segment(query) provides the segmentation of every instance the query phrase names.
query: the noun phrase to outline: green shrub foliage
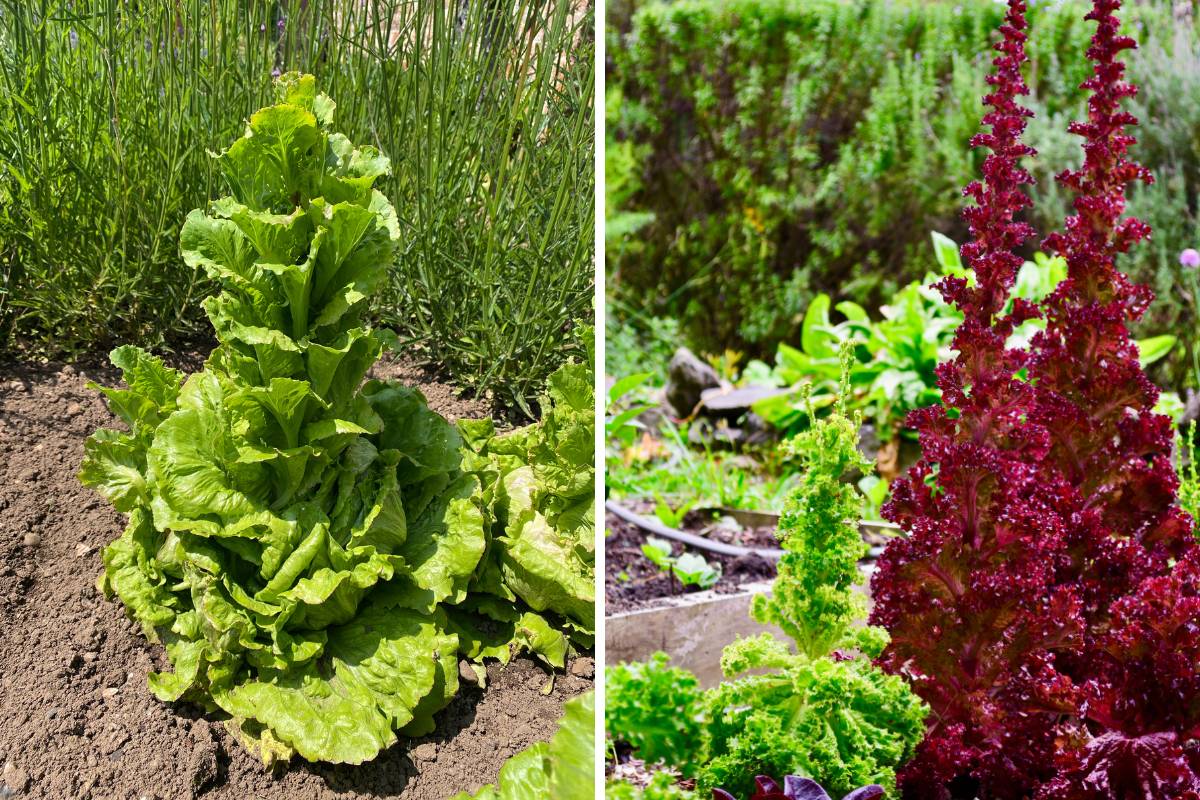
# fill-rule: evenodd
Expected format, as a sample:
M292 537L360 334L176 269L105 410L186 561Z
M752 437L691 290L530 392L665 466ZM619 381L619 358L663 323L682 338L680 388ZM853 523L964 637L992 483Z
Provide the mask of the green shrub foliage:
M238 738L268 761L297 753L308 760L359 763L372 758L397 737L425 733L458 686L458 637L451 631L446 609L462 602L488 542L479 478L461 468L461 435L414 390L391 382L361 381L382 350L381 339L361 323L365 306L386 278L400 238L394 208L372 185L390 169L388 158L331 130L335 103L315 91L313 77L288 74L278 82L278 103L254 113L244 136L215 158L232 193L189 215L180 235L184 258L222 286L203 306L220 342L201 371L186 378L133 346L113 351L128 388L102 390L130 431L99 430L87 443L81 477L130 517L124 535L104 549L101 589L119 598L150 640L164 643L172 669L149 676L152 692L163 701L191 700L226 713Z
M983 115L981 60L990 58L990 35L1003 15L1003 5L983 0L950 3L879 0L791 2L784 0L685 0L645 5L633 14L629 34L612 33L610 82L630 108L618 115L614 137L641 154L639 188L618 210L654 215L628 242L611 290L633 305L681 318L695 346L718 353L731 346L765 357L780 341L795 342L811 300L820 292L873 309L904 284L921 278L936 262L926 234L930 229L963 241L960 187L981 170L980 156L967 145ZM1200 48L1190 22L1173 20L1169 3L1150 3L1128 9L1129 23L1139 26L1144 49L1131 58L1131 78L1144 87L1134 110L1148 122L1134 154L1164 180L1133 195L1130 206L1156 226L1156 246L1131 257L1130 275L1159 289L1160 302L1140 333L1195 325L1194 306L1179 288L1178 252L1195 243L1198 186L1194 142L1200 103L1185 102L1200 86L1193 66ZM1037 114L1029 142L1041 152L1032 170L1045 188L1062 169L1078 165L1078 147L1060 131L1082 112L1083 51L1090 37L1080 4L1040 4L1031 13L1032 104ZM1063 216L1070 199L1052 192L1040 201L1030 222L1047 231ZM1163 367L1178 379L1187 360L1181 356Z

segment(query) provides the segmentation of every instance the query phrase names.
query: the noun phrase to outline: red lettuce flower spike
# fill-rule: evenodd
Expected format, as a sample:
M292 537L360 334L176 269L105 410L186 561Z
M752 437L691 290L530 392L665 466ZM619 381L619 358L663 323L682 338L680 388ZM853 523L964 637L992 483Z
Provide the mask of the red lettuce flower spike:
M1020 71L1025 61L1025 2L1010 0L985 101L988 132L975 136L974 143L991 151L984 162L983 179L964 189L975 204L964 213L973 234L962 255L975 274L974 286L963 278L948 278L939 285L943 295L965 315L955 338L956 359L938 367L944 406L917 411L909 421L920 433L923 457L906 478L896 483L884 515L907 530L909 537L892 541L879 563L871 585L876 602L871 621L888 629L892 640L878 661L887 671L905 675L932 710L932 724L913 761L901 772L898 780L905 797L936 800L956 794L994 798L1028 797L1037 784L1053 775L1055 721L1076 708L1076 687L1056 670L1054 652L1075 645L1081 632L1075 588L1055 586L1057 573L1068 566L1066 547L1068 481L1041 466L1052 440L1048 431L1031 419L1036 389L1017 375L1027 364L1027 354L1005 347L1014 326L1038 314L1033 306L1018 301L1008 315L1003 314L1021 259L1014 251L1033 231L1013 217L1029 203L1021 188L1033 181L1018 161L1034 152L1020 140L1030 112L1017 102L1028 92Z
M1192 544L1191 523L1176 504L1177 479L1170 463L1171 431L1169 420L1152 412L1159 393L1141 368L1127 325L1140 318L1153 296L1148 287L1132 285L1115 267L1115 257L1150 235L1149 225L1126 216L1126 186L1134 181L1153 182L1148 170L1127 158L1128 147L1136 141L1125 129L1138 121L1120 108L1122 100L1136 94L1136 87L1124 81L1125 66L1117 55L1136 46L1134 39L1119 34L1119 0L1096 0L1086 18L1098 24L1088 55L1094 65L1093 74L1081 87L1090 91L1087 120L1071 124L1070 131L1083 137L1084 163L1080 169L1059 174L1059 182L1076 193L1075 214L1067 219L1065 229L1046 238L1045 247L1067 259L1068 277L1045 303L1047 330L1034 339L1030 375L1040 395L1035 420L1053 435L1048 460L1069 480L1075 514L1068 535L1072 565L1058 580L1080 585L1088 630L1102 629L1112 602L1134 590L1144 578L1163 574Z

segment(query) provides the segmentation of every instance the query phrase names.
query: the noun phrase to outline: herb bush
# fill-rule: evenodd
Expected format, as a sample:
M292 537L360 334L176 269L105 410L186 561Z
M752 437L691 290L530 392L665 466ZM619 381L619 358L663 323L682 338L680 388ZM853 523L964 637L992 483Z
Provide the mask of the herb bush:
M150 640L164 644L172 670L150 674L150 690L163 701L188 700L228 715L231 731L268 762L298 753L307 760L362 763L403 735L431 731L432 717L457 691L459 639L447 611L463 601L489 541L480 479L462 467L461 435L427 406L420 392L391 382L361 381L380 353L384 337L361 322L370 300L387 279L401 237L396 212L373 184L391 169L388 159L372 147L356 147L331 128L335 103L315 90L314 78L292 73L278 81L278 103L252 115L245 134L214 159L232 193L189 215L180 233L184 259L222 287L203 304L219 343L200 372L186 378L132 345L113 351L128 388L102 390L129 431L101 430L88 441L80 478L129 515L128 528L103 551L102 590L119 598Z
M1153 294L1118 271L1114 261L1150 234L1146 223L1126 215L1126 185L1151 179L1148 170L1129 159L1134 118L1121 104L1136 93L1118 56L1136 45L1114 15L1120 0L1095 0L1086 18L1096 26L1089 50L1088 116L1069 130L1084 138L1084 164L1058 177L1074 198L1075 214L1044 245L1067 262L1067 277L1040 306L1017 299L1005 310L1021 258L1013 251L1035 231L1014 217L1031 202L1021 189L1033 180L1019 162L1034 153L1021 139L1030 111L1024 108L1025 3L1010 0L987 97L986 127L972 143L988 150L980 180L968 186L970 241L961 251L976 279L946 278L940 290L965 315L953 345L959 356L938 368L944 404L914 413L924 457L895 488L884 514L909 534L888 544L871 584L876 602L871 619L892 635L878 662L891 673L905 676L932 710L927 736L898 777L904 796L929 800L941 798L1183 798L1200 791L1200 762L1195 757L1200 685L1194 630L1200 621L1200 588L1192 521L1178 508L1169 419L1152 411L1159 393L1142 370L1127 326L1145 314ZM1025 348L1008 346L1013 328L1037 317L1046 323Z
M650 151L641 159L640 188L619 210L655 214L635 236L610 283L612 295L646 312L679 318L693 347L718 353L731 346L762 358L781 341L796 342L805 310L821 291L872 309L909 281L919 280L935 261L925 233L934 229L961 241L967 232L958 219L959 189L982 165L966 144L980 122L981 73L977 65L1004 10L993 2L812 2L686 0L645 5L633 14L630 32L610 43L610 85L619 87L626 105L613 136ZM1179 289L1178 251L1195 243L1197 178L1192 167L1198 104L1187 102L1200 43L1189 19L1173 20L1169 2L1140 4L1129 11L1153 45L1132 61L1135 74L1153 90L1140 99L1155 134L1138 146L1137 154L1163 175L1163 184L1134 191L1131 202L1160 228L1153 248L1130 254L1128 272L1165 292L1145 323L1149 331L1195 327L1195 301ZM1040 4L1031 14L1031 57L1037 79L1031 104L1046 121L1079 115L1085 95L1075 88L1086 76L1082 56L1087 34L1078 2ZM1074 162L1075 153L1049 143L1062 137L1045 123L1036 128L1045 152L1030 165L1043 184ZM1047 192L1034 209L1039 226L1047 229L1063 215L1066 199ZM1190 364L1178 357L1157 368L1178 386Z
M593 290L594 154L592 11L569 2L449 3L433 0L311 0L303 2L246 2L242 0L41 1L0 0L0 346L37 355L70 356L120 343L181 347L208 333L199 301L215 289L210 277L178 259L177 244L184 215L221 191L222 174L206 155L241 134L245 118L270 100L272 75L289 69L313 73L330 94L356 100L340 109L339 122L346 134L392 155L394 170L376 184L399 211L404 270L395 269L373 298L372 315L414 342L409 354L443 364L461 385L493 394L497 405L532 415L548 374L570 357L583 358L582 330L575 321L590 319Z

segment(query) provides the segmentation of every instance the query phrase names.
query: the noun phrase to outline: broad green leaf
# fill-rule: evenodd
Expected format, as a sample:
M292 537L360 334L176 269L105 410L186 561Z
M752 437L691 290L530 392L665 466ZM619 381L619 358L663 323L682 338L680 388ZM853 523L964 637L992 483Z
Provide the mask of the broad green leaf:
M964 272L958 246L953 240L934 230L931 234L936 260L945 275L960 275Z
M145 451L130 435L103 428L86 441L84 446L85 454L79 474L80 481L101 493L118 511L129 512L147 503L149 499L145 472Z
M812 301L806 313L802 327L801 338L801 347L804 353L810 357L817 358L831 358L836 355L835 348L831 343L829 310L832 304L828 295L820 293Z
M1135 343L1138 347L1140 365L1144 368L1168 355L1175 347L1178 338L1172 335L1161 335L1139 340Z

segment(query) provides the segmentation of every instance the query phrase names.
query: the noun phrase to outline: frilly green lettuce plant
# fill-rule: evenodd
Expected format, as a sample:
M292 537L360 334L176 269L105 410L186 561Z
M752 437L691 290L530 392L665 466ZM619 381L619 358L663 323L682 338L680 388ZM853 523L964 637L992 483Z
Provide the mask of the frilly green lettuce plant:
M401 237L394 209L372 183L390 170L388 158L331 130L335 103L315 90L313 77L288 74L278 81L278 103L254 113L243 136L215 158L232 193L189 215L181 233L183 258L221 283L221 291L203 303L219 342L202 371L186 378L135 347L119 347L112 355L129 388L101 390L130 431L100 430L88 442L80 478L129 515L128 528L103 552L102 590L119 598L150 640L164 643L172 670L150 674L150 688L163 701L190 700L228 714L232 731L268 762L297 753L307 760L358 763L371 759L398 735L421 735L458 688L458 637L449 627L446 609L462 602L487 544L477 476L460 469L460 435L411 388L362 378L381 353L383 338L361 322L365 304L385 279Z
M811 777L839 796L867 784L895 785L895 769L907 760L922 737L927 709L901 678L885 674L871 663L888 641L884 630L862 625L867 605L857 564L867 551L857 527L863 499L842 477L853 469L870 470L857 448L859 417L847 417L841 399L829 417L816 419L787 445L801 463L802 480L787 502L777 534L785 551L770 595L756 596L751 611L757 621L778 626L794 641L794 649L769 633L735 641L724 650L721 667L729 679L707 693L708 749L712 758L699 774L700 785L749 795L754 774L796 774ZM843 348L840 399L848 394L848 352Z

